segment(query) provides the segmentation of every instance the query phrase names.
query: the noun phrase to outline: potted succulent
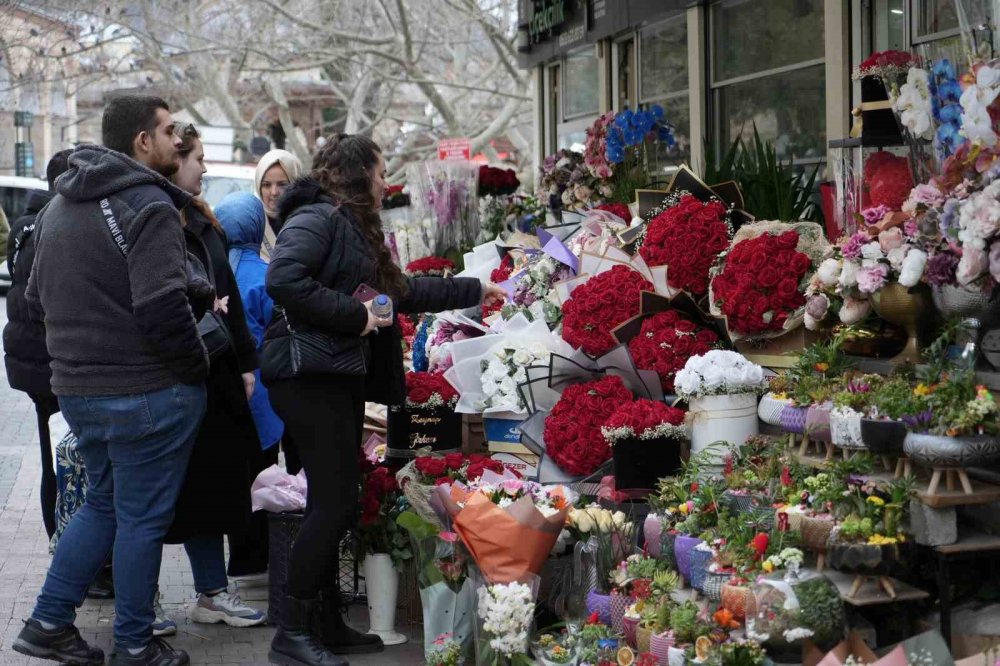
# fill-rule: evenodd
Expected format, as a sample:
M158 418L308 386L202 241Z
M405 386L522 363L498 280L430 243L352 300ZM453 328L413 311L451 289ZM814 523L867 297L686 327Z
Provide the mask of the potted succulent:
M781 416L784 409L794 404L788 395L794 385L788 374L783 373L768 378L768 391L762 396L758 406L758 416L760 420L769 425L776 426L782 425Z
M833 408L830 413L830 427L832 443L845 451L845 457L848 451L857 451L866 449L861 432L861 420L874 392L883 383L880 375L869 374L849 379L832 398Z
M862 440L871 453L877 456L892 456L902 454L907 431L906 425L902 421L903 416L920 414L926 410L926 392L916 387L911 379L900 375L889 378L873 391L868 403L868 410L861 422L861 430Z

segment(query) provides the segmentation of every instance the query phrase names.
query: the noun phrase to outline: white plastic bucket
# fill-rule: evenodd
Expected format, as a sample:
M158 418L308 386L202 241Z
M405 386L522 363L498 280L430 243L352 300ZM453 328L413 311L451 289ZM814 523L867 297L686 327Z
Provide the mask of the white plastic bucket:
M751 392L738 394L700 397L691 400L689 411L692 417L691 448L692 455L698 454L716 442L727 442L733 448L741 447L748 438L755 436L759 433L757 406L757 396ZM723 464L721 452L717 464Z
M389 554L368 554L363 561L363 566L369 610L370 633L379 635L385 645L395 645L406 642L406 636L395 631L395 618L399 577Z

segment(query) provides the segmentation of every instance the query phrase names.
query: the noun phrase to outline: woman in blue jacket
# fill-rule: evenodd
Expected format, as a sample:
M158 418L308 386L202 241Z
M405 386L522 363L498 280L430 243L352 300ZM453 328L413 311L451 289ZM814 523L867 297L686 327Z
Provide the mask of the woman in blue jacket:
M233 193L224 198L216 207L215 214L226 235L229 262L237 283L248 328L255 341L259 352L262 345L265 329L272 316L272 300L265 291L265 276L268 264L259 256L266 222L265 210L261 201L249 193ZM258 472L278 462L278 444L283 435L284 425L271 406L266 388L261 381L259 368L257 368L255 389L249 401L250 410L258 433L262 453L258 461ZM230 535L230 573L256 571L263 574L266 566L268 545L266 514L258 512L246 534ZM244 586L251 585L258 576L244 576L241 581Z

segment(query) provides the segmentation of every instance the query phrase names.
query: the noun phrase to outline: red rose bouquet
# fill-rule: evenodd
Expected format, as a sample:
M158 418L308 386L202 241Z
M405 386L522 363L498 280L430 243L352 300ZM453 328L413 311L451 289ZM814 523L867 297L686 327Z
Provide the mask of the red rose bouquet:
M514 194L520 186L520 182L514 170L496 168L484 164L479 170L478 181L478 196L497 196Z
M685 416L684 410L668 406L664 402L645 399L640 399L621 404L605 421L601 428L601 432L606 442L612 446L618 441L630 438L646 440L657 439L666 437L677 438L687 437L688 431L684 424Z
M510 278L513 273L514 267L514 260L511 254L507 253L502 258L499 266L491 272L490 279L494 284L499 284ZM485 318L495 313L500 312L503 306L502 302L497 302L490 305L482 305L482 317Z
M480 478L485 470L490 470L499 474L503 472L504 468L501 462L482 455L476 455L466 456L460 453L451 453L442 457L436 456L420 456L414 459L413 465L416 475L411 477L413 481L426 485L440 485L444 483L455 481L471 481Z
M813 265L810 256L797 250L800 234L793 229L779 234L764 233L738 242L725 254L721 265L711 283L713 305L726 317L729 330L745 337L782 331L793 312L805 304L805 298L800 288Z
M611 457L611 450L600 430L610 415L623 404L631 401L633 396L619 377L610 375L598 380L573 385L567 388L545 420L544 437L546 454L562 469L573 475L590 475Z
M407 391L406 406L411 409L420 409L429 410L445 406L453 408L458 401L458 393L454 388L442 375L428 372L408 372L406 376L406 387Z
M563 322L562 337L566 342L592 356L601 356L616 346L611 330L640 312L640 292L653 290L653 285L639 273L623 265L617 265L610 270L599 274L573 290L570 299L563 305Z
M674 391L674 376L685 364L688 358L695 355L702 355L718 344L718 337L714 331L700 327L674 310L667 310L648 317L644 319L639 333L628 342L628 348L636 368L655 371L659 375L664 392Z
M395 565L399 566L412 556L408 535L396 524L396 519L408 506L400 491L396 478L388 468L380 466L372 467L366 464L362 471L361 515L359 525L360 539L362 552L366 554L386 553L391 555Z
M415 260L406 265L406 273L413 277L443 277L445 273L454 271L455 267L454 262L449 259L442 257L431 256Z
M625 223L629 223L632 218L631 212L626 204L620 203L607 203L596 206L596 210L600 210L612 213L623 220Z
M404 353L410 351L413 344L416 333L416 326L409 315L397 314L396 318L397 324L400 329Z
M709 282L709 270L720 254L728 247L730 231L726 221L727 209L720 201L714 200L704 203L691 194L682 195L677 204L656 215L649 223L640 251L640 256L651 266L668 265L667 284L676 289L687 291L697 296L707 294Z

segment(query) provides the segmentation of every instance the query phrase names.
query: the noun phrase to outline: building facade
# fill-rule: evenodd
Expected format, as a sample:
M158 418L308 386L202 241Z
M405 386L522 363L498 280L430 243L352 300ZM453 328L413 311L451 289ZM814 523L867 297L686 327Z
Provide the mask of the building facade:
M851 70L873 52L889 49L912 50L932 58L961 54L958 3L979 18L990 13L991 0L519 0L518 47L521 67L533 69L536 108L535 139L538 160L560 148L582 147L586 129L603 112L660 104L675 127L681 152L671 162L688 161L699 171L707 159L729 146L736 137L752 135L754 125L763 138L774 143L780 158L806 164L826 161L828 141L848 137L851 125L850 109L860 101L860 89L851 81Z

